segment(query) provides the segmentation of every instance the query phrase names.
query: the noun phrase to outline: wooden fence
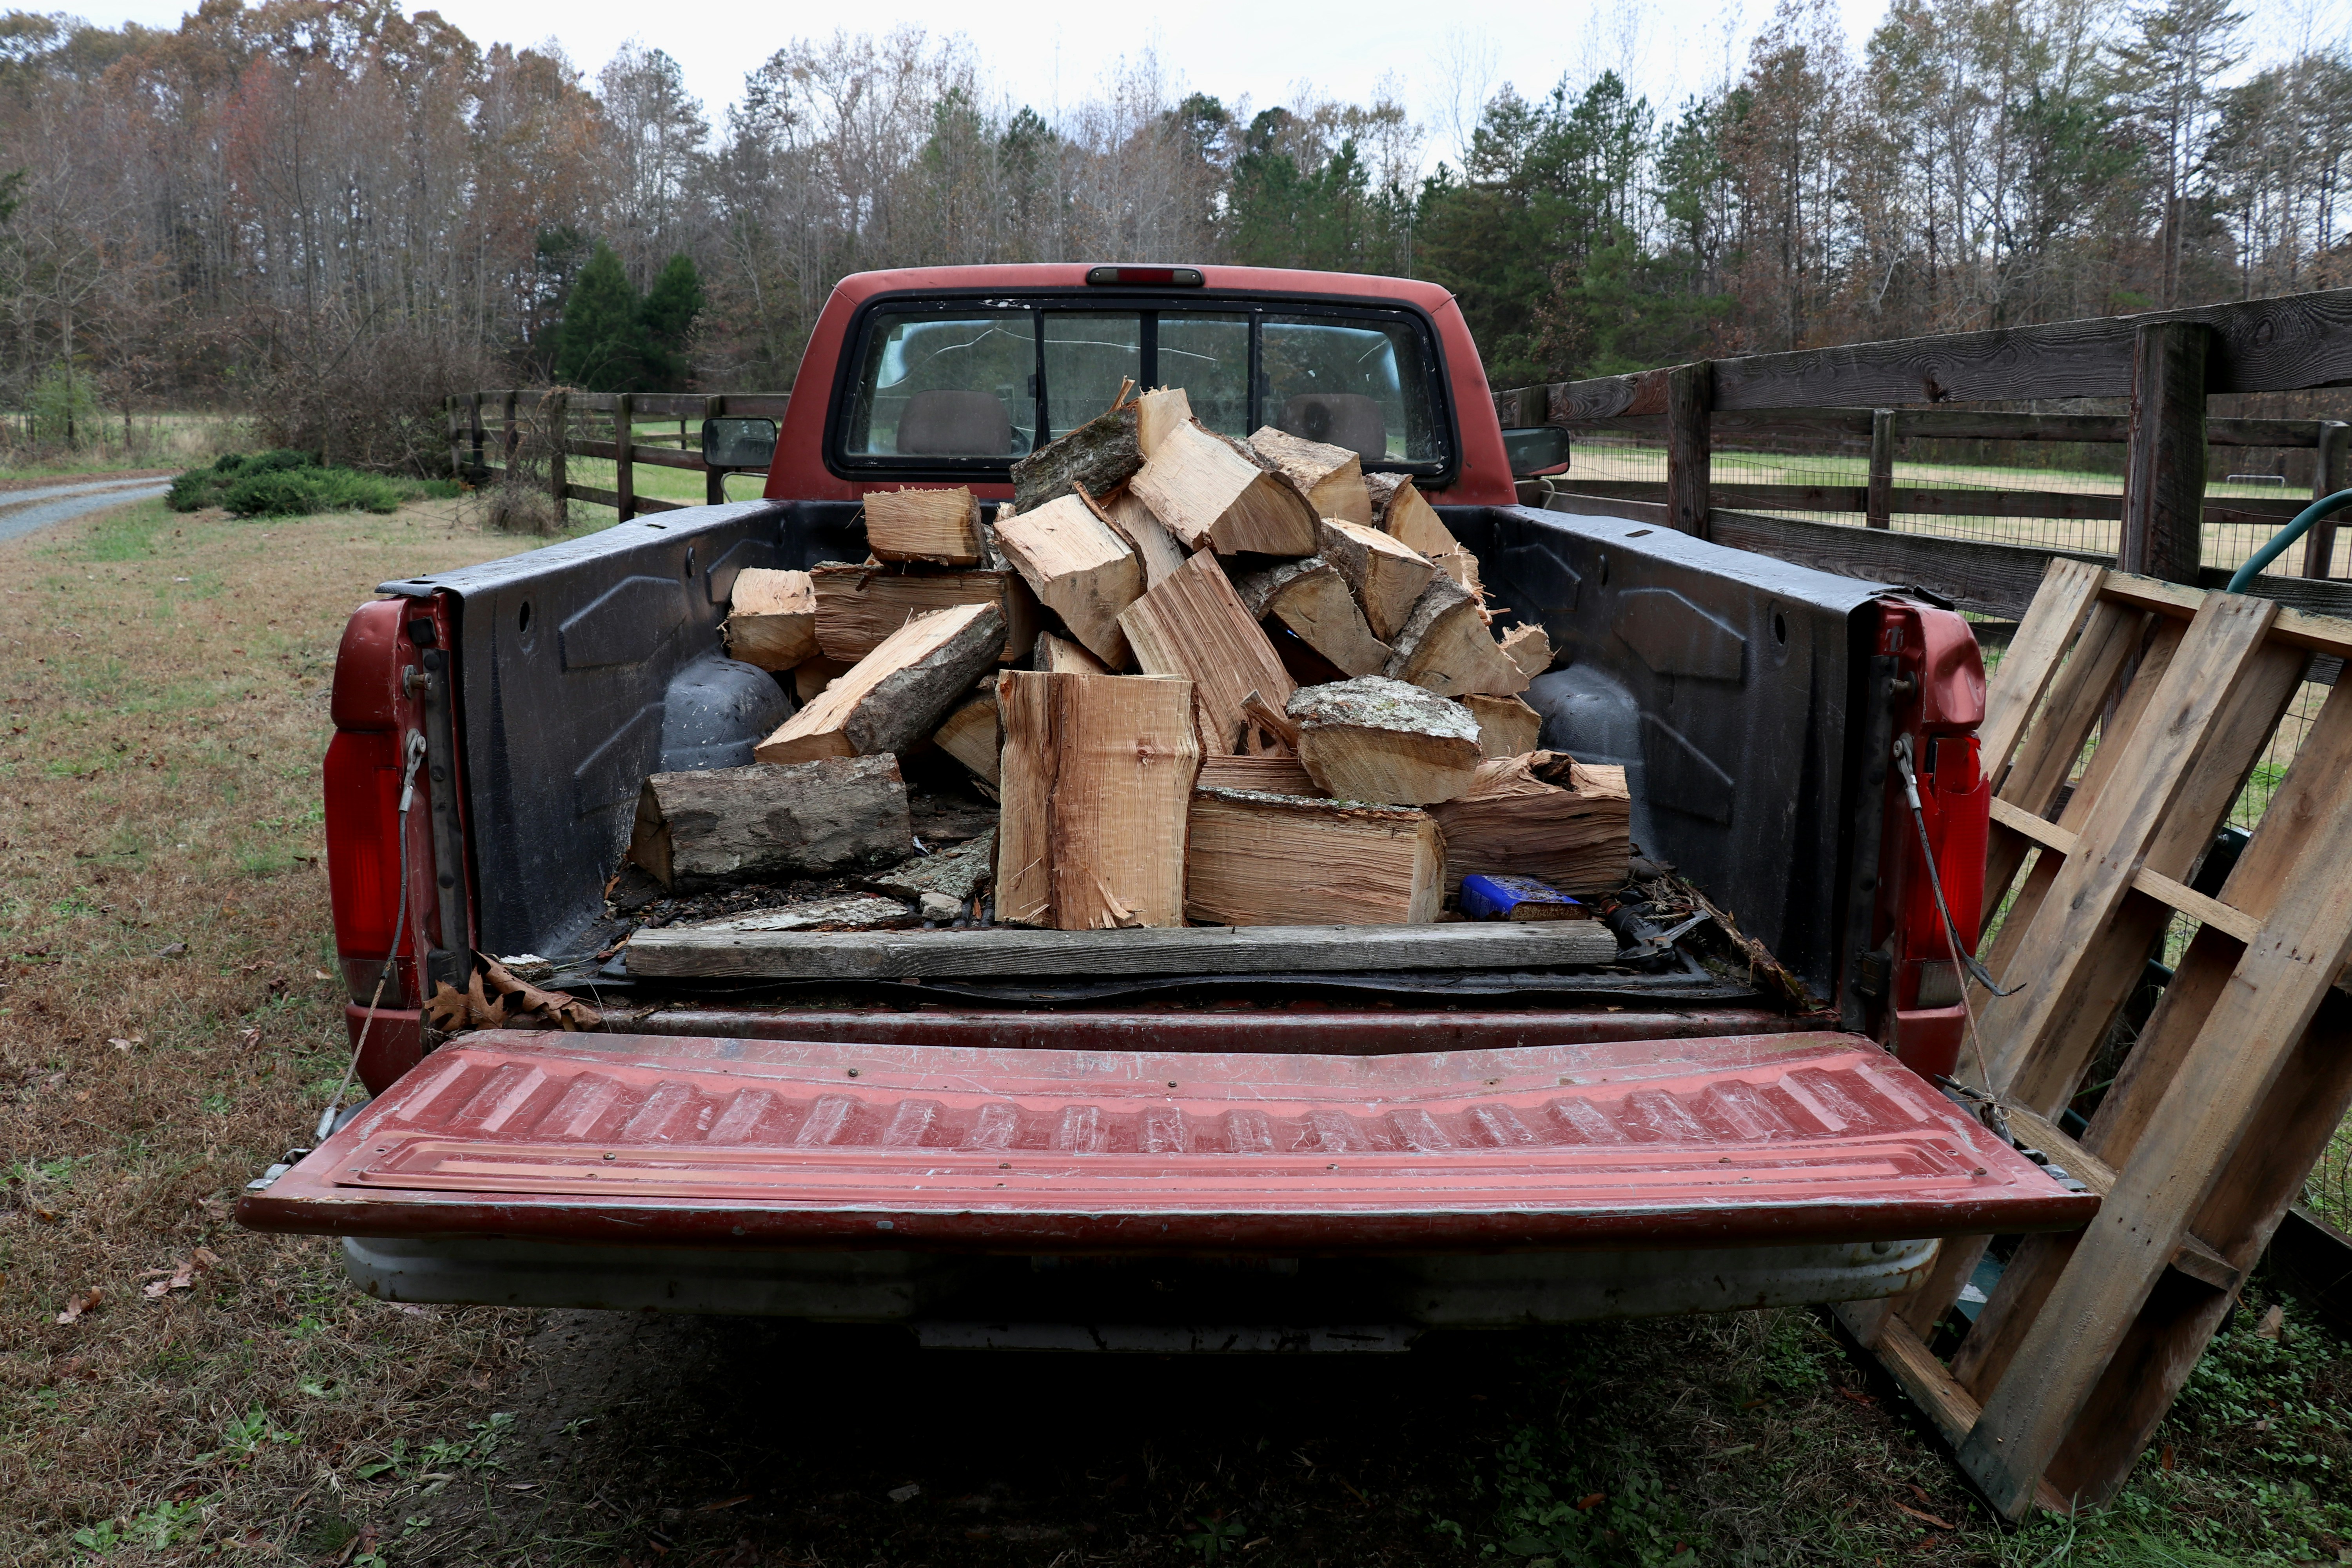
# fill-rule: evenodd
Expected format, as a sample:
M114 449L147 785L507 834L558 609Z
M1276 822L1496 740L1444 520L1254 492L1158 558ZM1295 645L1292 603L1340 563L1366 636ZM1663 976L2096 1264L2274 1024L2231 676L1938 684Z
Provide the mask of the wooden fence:
M641 465L699 471L706 475L705 504L721 503L726 472L709 468L699 452L701 421L722 416L771 418L782 426L789 395L778 394L594 394L562 389L538 390L482 390L449 401L452 470L477 484L501 478L512 468L527 439L545 453L548 490L559 506L574 500L614 507L623 521L643 513L681 509L693 503L637 495L635 468ZM611 489L570 483L566 458L576 456L613 459L616 481ZM647 422L676 419L677 430L646 431L641 426Z
M1549 480L1549 491L1606 510L1843 574L1924 586L1979 613L2014 621L2025 612L2051 559L2066 555L2179 583L2217 586L2229 574L2201 562L2203 525L2285 523L2305 501L2205 496L2208 447L2296 447L2315 451L2315 496L2352 484L2352 426L2332 420L2207 418L2208 395L2352 384L2352 289L2179 311L1746 357L1504 392L1495 399L1504 425L1664 435L1667 477L1662 481ZM2122 494L1896 487L1895 444L1904 437L2122 444L2128 449ZM1868 481L1862 486L1717 485L1710 473L1715 441L1743 438L1868 440ZM1893 531L1895 514L2109 520L2121 523L2115 556ZM2324 522L2307 535L2301 579L2266 575L2252 591L2308 610L2352 615L2352 584L2329 582L2336 525ZM1950 403L2129 396L2129 416L2022 414L1945 407ZM1764 515L1772 510L1857 513L1862 528Z

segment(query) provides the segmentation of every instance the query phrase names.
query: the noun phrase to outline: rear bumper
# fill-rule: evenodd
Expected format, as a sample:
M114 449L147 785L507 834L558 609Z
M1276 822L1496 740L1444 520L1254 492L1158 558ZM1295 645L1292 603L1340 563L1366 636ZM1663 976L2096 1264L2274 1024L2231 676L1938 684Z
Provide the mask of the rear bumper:
M761 1251L572 1245L499 1237L428 1240L347 1238L345 1266L358 1288L383 1300L744 1315L909 1326L928 1343L977 1347L1165 1350L1398 1350L1427 1328L1490 1329L1876 1299L1904 1292L1925 1278L1939 1243L1916 1240L1691 1250L1414 1256L1369 1258L1121 1258L968 1257L906 1252Z

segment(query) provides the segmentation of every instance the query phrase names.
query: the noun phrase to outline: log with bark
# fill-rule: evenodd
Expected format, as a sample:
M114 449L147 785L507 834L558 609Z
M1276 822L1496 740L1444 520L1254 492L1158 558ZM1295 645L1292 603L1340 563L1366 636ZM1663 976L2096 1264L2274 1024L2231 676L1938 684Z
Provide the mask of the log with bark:
M1055 499L997 524L996 543L1044 605L1055 613L1076 639L1109 668L1123 668L1129 661L1129 647L1117 616L1144 592L1144 571L1139 553L1077 494Z
M811 574L803 571L750 568L738 573L731 589L730 614L722 628L730 656L771 671L790 670L818 653L814 626L816 605Z
M1411 549L1433 560L1442 555L1460 552L1462 548L1407 474L1382 473L1365 476L1376 526Z
M1130 401L1076 427L1011 466L1015 514L1024 514L1059 498L1074 494L1080 486L1090 495L1105 495L1137 473L1145 461L1138 443L1138 408Z
M1349 521L1326 520L1318 527L1318 554L1338 569L1357 599L1373 636L1385 642L1398 634L1435 570L1427 559L1379 530Z
M1290 485L1196 424L1183 424L1168 429L1153 457L1130 481L1130 489L1185 549L1295 556L1311 554L1316 545L1316 519L1305 500Z
M981 568L941 572L906 572L875 563L825 563L811 570L816 603L815 629L820 650L828 658L854 664L915 617L956 605L984 604L997 607L1006 627L1007 640L998 662L1013 663L1029 655L1038 628L1037 605L1025 582L1013 570Z
M1184 566L1127 608L1119 619L1141 669L1147 674L1181 676L1193 683L1203 719L1203 752L1228 753L1240 750L1245 721L1242 700L1254 689L1279 707L1296 688L1261 627L1241 602L1212 552L1190 556Z
M1449 800L1469 789L1481 760L1477 722L1464 707L1415 686L1375 676L1300 690L1288 700L1287 716L1298 725L1297 752L1302 765L1322 792L1344 800L1398 805L1423 805Z
M908 798L895 756L826 757L782 766L761 763L739 767L656 773L645 780L627 857L667 888L691 891L747 879L776 879L889 865L914 852Z
M1097 512L1135 550L1143 565L1145 588L1155 587L1182 564L1188 553L1129 487L1125 485L1096 503L1091 496L1085 497L1096 505Z
M950 489L908 489L867 491L865 498L866 537L871 552L881 561L898 563L919 562L946 566L969 566L980 563L984 550L980 503L966 486Z
M1443 905L1444 852L1438 828L1427 812L1213 787L1192 795L1184 912L1196 923L1219 925L1415 924L1435 921Z
M1631 858L1630 800L1622 766L1581 764L1561 752L1537 752L1528 755L1482 763L1471 788L1456 799L1431 808L1444 834L1446 889L1451 892L1467 874L1529 875L1573 895L1612 892L1627 880Z
M1369 526L1371 522L1371 502L1358 453L1349 448L1311 441L1268 425L1251 435L1250 444L1259 456L1272 461L1279 472L1307 501L1318 519L1338 520Z
M1202 755L1194 727L1192 684L1182 679L1005 672L998 677L999 708L1004 729L995 913L1000 921L1064 930L1181 925L1183 919L1187 809Z
M910 859L884 871L858 879L862 886L902 899L917 901L926 893L941 894L963 903L989 887L993 880L997 829L992 827L986 833L960 846Z
M1393 652L1385 671L1390 678L1413 683L1447 697L1477 693L1514 696L1528 685L1528 678L1498 648L1486 621L1481 602L1441 573L1432 578L1392 643Z
M1271 617L1288 628L1343 674L1351 677L1376 673L1384 668L1392 650L1374 636L1344 576L1336 566L1317 555L1244 575L1234 582L1234 590L1254 616L1262 622Z
M946 714L999 658L1004 642L1004 617L992 604L974 604L933 613L904 625L754 749L761 762L792 763L817 757L858 755L903 751L931 735Z
M1487 759L1517 757L1534 751L1539 742L1542 716L1518 698L1472 694L1460 700L1477 724L1481 752Z

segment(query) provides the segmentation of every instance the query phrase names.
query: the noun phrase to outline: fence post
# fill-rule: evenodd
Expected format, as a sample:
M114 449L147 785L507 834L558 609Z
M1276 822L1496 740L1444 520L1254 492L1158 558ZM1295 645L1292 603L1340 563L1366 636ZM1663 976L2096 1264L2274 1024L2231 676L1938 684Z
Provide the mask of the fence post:
M478 484L485 467L485 430L482 416L482 392L477 391L470 395L467 420L467 435L471 461L469 472Z
M1712 362L1701 361L1671 368L1666 372L1667 501L1669 523L1676 529L1702 539L1709 532L1711 445L1709 426L1712 399Z
M2132 368L2130 428L2118 563L2121 570L2194 585L2200 566L2207 455L2205 434L2207 360L2210 329L2203 323L2174 321L2141 324L2136 328Z
M2315 449L2312 496L2315 500L2346 488L2352 479L2352 426L2341 421L2321 421ZM2307 534L2302 576L2325 580L2331 575L2336 529L2336 519L2329 516L2314 524Z
M548 468L550 489L559 528L568 524L567 447L568 442L568 394L559 389L548 394L543 405L551 432Z
M1866 502L1866 527L1879 531L1891 528L1891 518L1896 412L1891 408L1874 408L1872 415Z
M461 480L466 477L465 462L466 447L463 429L459 421L459 398L456 394L447 397L446 408L446 426L453 478Z
M726 500L724 486L725 470L706 468L706 503L715 505L723 503ZM703 400L703 418L708 419L719 416L724 406L723 395L707 395Z
M502 414L503 462L509 477L520 447L519 395L517 390L509 389L503 394Z
M630 521L635 514L633 453L634 396L627 393L615 394L614 409L616 509L619 521Z

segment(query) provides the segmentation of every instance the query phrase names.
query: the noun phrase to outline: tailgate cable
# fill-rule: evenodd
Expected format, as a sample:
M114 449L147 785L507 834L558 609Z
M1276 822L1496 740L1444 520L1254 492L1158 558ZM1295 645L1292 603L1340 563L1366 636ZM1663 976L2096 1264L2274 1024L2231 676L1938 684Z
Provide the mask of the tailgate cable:
M396 837L398 891L390 952L380 970L378 980L346 1069L317 1125L316 1137L321 1143L334 1131L341 1100L352 1080L389 978L396 970L399 948L406 931L410 868L408 852L408 821L415 795L417 772L427 749L423 731L412 730L408 735L403 785L398 805Z
M1893 755L1922 849L1928 880L1956 969L1962 971L1959 991L1970 1044L1988 1090L1981 1097L1987 1123L2006 1137L2009 1133L1998 1100L1990 1091L1991 1077L1978 1029L1977 1016L1969 994L1968 981L1972 978L1997 997L2013 994L2023 988L2021 984L2003 989L1961 942L1942 888L1935 853L1925 821L1924 809L1912 761L1912 737L1906 732L1896 737Z

